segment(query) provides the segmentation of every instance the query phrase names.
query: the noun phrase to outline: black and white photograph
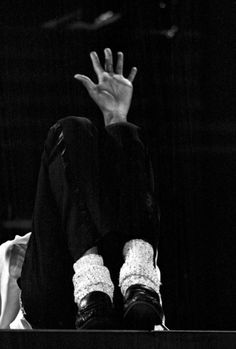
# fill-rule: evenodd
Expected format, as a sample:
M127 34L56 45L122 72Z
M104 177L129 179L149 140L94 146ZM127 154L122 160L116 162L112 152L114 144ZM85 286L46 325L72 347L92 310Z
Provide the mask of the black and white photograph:
M180 349L236 348L236 103L236 1L152 0L99 0L1 0L0 7L0 162L0 349L48 348L119 349L167 348Z

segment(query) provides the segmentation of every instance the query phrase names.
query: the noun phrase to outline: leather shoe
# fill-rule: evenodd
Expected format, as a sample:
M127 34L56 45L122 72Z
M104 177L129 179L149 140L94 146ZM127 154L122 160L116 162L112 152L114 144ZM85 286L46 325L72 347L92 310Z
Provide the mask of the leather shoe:
M113 308L113 305L110 298L106 293L98 291L93 291L85 296L80 302L78 306L78 311L75 325L77 330L82 329L114 329L118 328L118 321L116 320Z
M160 295L150 288L144 285L140 284L136 284L129 287L126 292L124 299L124 317L123 317L125 329L142 330L154 330L155 325L162 325L164 315L161 303Z

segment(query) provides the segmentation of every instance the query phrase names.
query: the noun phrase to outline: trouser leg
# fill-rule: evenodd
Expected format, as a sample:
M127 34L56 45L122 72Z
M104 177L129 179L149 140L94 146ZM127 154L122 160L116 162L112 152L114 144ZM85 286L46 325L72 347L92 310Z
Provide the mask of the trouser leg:
M114 208L114 214L112 223L113 233L106 235L102 241L102 248L107 259L107 263L113 259L114 253L121 251L125 243L132 239L142 239L150 243L156 251L159 233L157 207L154 197L154 184L152 167L145 138L141 129L135 125L130 123L120 123L106 127L105 131L108 135L105 139L103 146L105 154L103 157L104 168L110 168L108 172L104 169L104 173L112 173L112 188L106 185L108 181L103 181L104 191L109 192L109 199L108 204ZM118 268L122 260L122 251L116 259Z
M39 174L33 219L33 230L27 251L21 279L22 299L28 321L35 327L42 328L73 328L75 319L76 307L74 303L72 278L73 274L73 264L88 248L92 247L94 243L99 237L98 231L93 221L97 220L97 210L93 203L96 196L97 185L95 185L97 178L97 143L96 130L87 119L75 118L65 118L52 127L46 141ZM89 197L87 202L85 196Z
M115 141L118 154L117 159L116 179L119 184L119 196L117 204L117 224L116 229L121 234L125 241L134 238L141 238L149 242L156 248L158 237L157 213L154 197L154 189L153 176L151 164L146 143L141 129L133 124L129 123L121 123L109 126L106 129L109 134ZM110 155L112 162L112 153Z
M140 129L131 124L123 124L111 130L113 135L117 140L120 147L120 188L118 218L117 226L122 235L124 263L120 269L119 278L119 283L124 301L124 319L126 328L141 329L153 329L155 324L161 324L163 321L163 314L160 293L160 271L155 262L156 258L158 235L158 223L157 208L155 204L152 171L147 148Z

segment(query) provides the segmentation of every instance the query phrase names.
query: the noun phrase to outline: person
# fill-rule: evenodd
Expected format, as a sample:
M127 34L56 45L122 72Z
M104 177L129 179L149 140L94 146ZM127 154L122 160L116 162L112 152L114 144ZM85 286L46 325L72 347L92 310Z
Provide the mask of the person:
M21 289L20 302L25 321L33 328L54 329L153 329L155 325L164 325L164 317L160 292L160 271L157 265L158 222L157 207L154 197L153 173L144 133L140 127L126 120L133 95L133 84L137 71L136 67L132 68L127 79L123 74L124 57L122 52L117 52L117 62L114 70L112 51L106 47L104 69L96 52L90 52L92 64L98 79L97 85L87 76L76 73L75 78L83 84L102 112L104 123L104 127L97 127L87 118L73 116L58 120L50 129L44 147L39 175L33 216L32 231L25 255L22 269L17 277L19 288Z

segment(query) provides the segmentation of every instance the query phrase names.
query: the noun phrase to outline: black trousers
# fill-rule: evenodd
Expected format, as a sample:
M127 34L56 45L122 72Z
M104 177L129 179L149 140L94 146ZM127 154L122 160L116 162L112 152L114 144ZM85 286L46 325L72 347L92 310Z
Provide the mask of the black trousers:
M91 247L98 246L99 252L103 257L105 264L110 269L113 282L118 285L118 272L122 262L122 248L125 242L134 238L144 239L156 247L158 237L157 212L153 197L153 174L144 137L140 128L130 123L119 123L98 129L87 118L69 117L57 122L50 130L46 140L41 162L33 219L32 233L27 250L21 277L19 283L22 290L22 301L26 314L27 320L36 328L74 328L76 308L73 298L73 263L78 259Z

